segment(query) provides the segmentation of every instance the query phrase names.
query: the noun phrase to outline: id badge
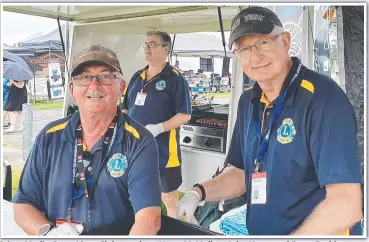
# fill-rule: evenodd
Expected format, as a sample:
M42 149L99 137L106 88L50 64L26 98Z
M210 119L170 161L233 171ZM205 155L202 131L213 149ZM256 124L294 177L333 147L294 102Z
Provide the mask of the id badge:
M267 176L266 172L260 172L256 173L253 173L252 176L252 183L251 200L251 204L265 204L266 202L266 197L267 191L266 193L267 180Z
M135 105L142 106L144 106L147 94L148 93L143 93L139 92L138 94L137 92L137 96L135 101Z
M66 223L68 223L76 228L77 231L80 235L83 232L84 228L83 223L79 221L72 221L74 220L69 221L66 219L56 219L56 223L55 226L58 227L63 224Z

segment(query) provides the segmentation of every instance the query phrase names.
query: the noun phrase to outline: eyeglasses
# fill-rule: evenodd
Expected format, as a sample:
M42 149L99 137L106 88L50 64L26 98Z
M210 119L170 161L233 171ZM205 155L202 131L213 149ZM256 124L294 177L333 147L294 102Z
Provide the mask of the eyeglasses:
M169 46L166 44L151 42L147 43L149 42L145 42L142 47L145 48L155 48L157 46L161 46L159 45L164 46Z
M93 78L95 77L101 86L102 85L110 85L114 83L117 79L121 79L121 77L114 74L103 74L99 75L95 75L97 76L89 75L79 75L72 77L73 81L76 86L89 86L91 83Z
M255 47L257 51L263 52L270 51L272 48L273 50L273 44L279 37L280 36L286 32L281 32L283 33L280 33L271 38L258 41L256 44L249 46L241 47L237 49L236 48L233 52L237 57L244 58L248 58L251 56L252 48L253 47Z

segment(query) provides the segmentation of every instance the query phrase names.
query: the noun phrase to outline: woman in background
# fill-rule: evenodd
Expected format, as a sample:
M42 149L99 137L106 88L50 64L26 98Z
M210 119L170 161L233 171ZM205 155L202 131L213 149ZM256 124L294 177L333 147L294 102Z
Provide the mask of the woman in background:
M9 78L3 78L3 112L9 95L9 87L8 85L10 81ZM3 125L4 128L8 128L10 126L10 122L5 123L5 120L7 115L4 114L3 117L4 122Z
M9 112L10 122L10 127L5 131L8 132L14 132L16 129L16 121L17 117L15 116L17 112L19 114L18 115L21 119L21 125L19 129L20 131L23 130L23 126L22 105L27 102L27 96L26 81L20 81L10 80L8 84L9 90L9 95L4 107L3 119Z

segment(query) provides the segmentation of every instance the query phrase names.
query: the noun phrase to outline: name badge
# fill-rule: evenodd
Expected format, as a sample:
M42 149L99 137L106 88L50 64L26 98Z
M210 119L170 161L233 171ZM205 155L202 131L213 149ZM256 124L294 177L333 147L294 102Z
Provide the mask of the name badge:
M83 232L84 228L83 223L79 221L74 221L72 220L68 221L67 219L63 219L59 218L60 219L56 219L56 221L55 226L58 227L63 224L66 223L68 223L76 228L77 231L80 235Z
M266 199L267 191L266 193L267 180L267 176L266 172L262 172L258 173L253 173L252 176L252 183L251 200L251 204L264 204L266 203Z
M142 106L144 106L147 94L148 93L139 93L141 92L137 93L137 96L135 101L135 105Z

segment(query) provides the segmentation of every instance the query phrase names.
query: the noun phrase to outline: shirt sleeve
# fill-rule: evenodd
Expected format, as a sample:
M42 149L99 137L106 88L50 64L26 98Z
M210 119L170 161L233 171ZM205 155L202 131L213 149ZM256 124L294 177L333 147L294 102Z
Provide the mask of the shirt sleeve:
M241 96L238 106L237 116L232 136L229 150L226 158L226 162L238 168L243 169L244 169L243 157L242 150L242 146L243 142L242 141L243 127L241 127L243 116L243 112L242 114L240 110L245 110L244 107L243 96Z
M45 213L45 206L43 196L43 187L42 183L43 179L43 161L44 157L41 145L38 143L37 138L28 157L21 176L18 188L15 195L12 200L13 203L24 203L32 205L40 211Z
M135 213L144 208L148 207L157 206L161 207L161 194L159 176L159 157L157 145L156 141L149 141L149 143L144 144L144 146L134 158L133 162L130 168L128 176L128 191L130 196L129 198L132 204Z
M313 109L310 124L310 148L311 154L315 167L319 184L323 186L336 183L362 183L361 166L358 152L356 119L354 111L346 95L340 90L336 90L331 93L322 99L318 100Z
M176 113L192 114L191 104L191 100L189 86L188 82L181 76L180 76L176 83L176 87L174 95Z

